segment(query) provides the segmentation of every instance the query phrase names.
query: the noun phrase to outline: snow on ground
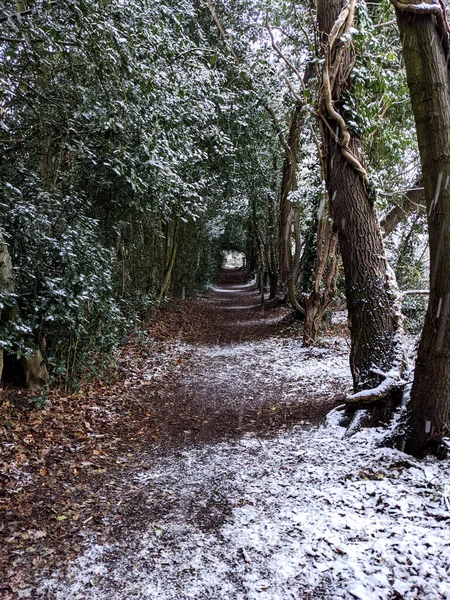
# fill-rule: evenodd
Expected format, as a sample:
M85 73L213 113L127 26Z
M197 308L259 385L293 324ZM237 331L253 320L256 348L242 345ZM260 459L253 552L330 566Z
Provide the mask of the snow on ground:
M232 405L242 402L247 404L263 402L268 395L269 390L276 390L280 400L292 399L296 404L313 397L321 397L332 396L351 388L352 382L348 357L349 349L346 340L337 338L322 341L323 346L308 348L302 347L297 340L270 338L269 339L222 346L202 346L197 348L193 361L197 366L197 371L186 384L194 387L198 390L203 387L220 390L220 402Z
M47 600L450 600L450 464L429 459L419 462L398 451L376 446L382 432L367 429L348 439L331 414L327 427L305 429L298 426L281 430L278 434L259 438L255 433L246 433L235 439L173 449L164 454L151 450L139 459L139 465L113 482L118 505L137 514L138 527L123 530L118 523L108 543L99 543L94 534L85 534L82 553L68 565L43 572L35 588L21 591L22 597L38 597ZM176 349L189 356L190 370L184 384L214 415L218 408L265 402L269 396L300 403L304 397L321 399L351 385L346 340L323 339L316 348L302 348L296 340L272 338L223 346L183 346ZM135 494L141 499L141 505L127 501Z
M344 430L336 426L308 430L295 429L270 438L260 439L249 433L240 440L175 451L167 456L155 459L146 471L136 470L127 484L142 490L146 503L157 507L156 518L147 522L143 530L115 543L89 546L83 555L69 565L67 573L52 571L38 589L39 597L49 600L178 600L193 599L200 600L377 599L441 600L450 598L450 509L448 495L450 491L450 466L430 459L420 463L397 451L376 447L377 432L363 431L350 439L343 439Z

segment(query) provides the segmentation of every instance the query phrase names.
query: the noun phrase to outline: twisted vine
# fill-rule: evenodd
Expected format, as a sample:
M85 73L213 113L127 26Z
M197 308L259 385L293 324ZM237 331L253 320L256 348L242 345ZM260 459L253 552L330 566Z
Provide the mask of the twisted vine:
M360 161L352 152L349 147L351 137L345 120L341 114L335 110L332 94L332 87L338 71L340 61L342 56L342 52L337 55L333 63L332 61L333 51L339 39L348 34L354 20L356 0L349 0L348 4L342 9L329 34L325 50L325 60L322 73L322 86L323 98L328 115L337 122L342 138L337 140L341 147L341 152L355 170L362 178L366 187L369 187L369 178L366 170Z

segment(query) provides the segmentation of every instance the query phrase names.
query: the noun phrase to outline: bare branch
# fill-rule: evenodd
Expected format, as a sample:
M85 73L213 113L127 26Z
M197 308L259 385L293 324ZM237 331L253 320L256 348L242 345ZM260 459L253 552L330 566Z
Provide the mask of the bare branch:
M211 14L213 20L217 27L220 36L228 50L232 56L236 64L239 65L240 63L239 59L236 54L232 46L228 42L225 32L218 18L211 0L205 0L206 3Z
M408 191L404 194L400 203L392 208L380 221L380 226L383 232L383 237L386 237L392 233L399 223L406 218L417 209L425 206L424 190L423 187L415 187Z
M295 66L285 55L276 44L273 34L268 22L268 18L266 15L265 24L266 28L270 36L272 46L275 51L297 77L303 89L304 87L304 83L303 78Z

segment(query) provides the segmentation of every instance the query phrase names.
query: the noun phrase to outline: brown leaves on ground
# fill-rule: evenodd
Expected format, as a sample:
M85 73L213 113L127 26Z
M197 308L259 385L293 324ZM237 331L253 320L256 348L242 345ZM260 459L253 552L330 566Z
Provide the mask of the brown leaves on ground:
M31 562L35 568L51 565L62 552L68 560L80 550L83 535L87 528L105 534L105 514L111 522L111 515L121 507L112 507L115 495L114 485L121 472L128 467L127 458L159 440L159 423L154 408L165 398L182 367L183 361L175 344L155 341L151 336L144 341L136 337L121 349L114 372L110 374L110 381L100 381L81 388L80 392L69 394L54 389L39 398L25 390L11 388L0 391L0 573L7 573L8 584L0 580L0 599L4 599L27 580L27 573L23 571L21 565ZM114 518L120 520L120 510ZM45 400L44 407L38 405Z
M50 566L63 558L67 562L81 551L87 534L96 536L101 543L113 536L126 536L131 527L142 527L139 519L145 512L145 500L129 481L129 473L139 467L150 467L147 450L156 446L168 447L182 443L188 434L195 441L206 426L211 430L208 435L226 435L233 426L235 415L223 414L219 423L217 416L205 413L209 408L193 401L181 383L180 375L185 376L193 366L189 360L191 348L182 344L214 345L256 340L273 335L301 336L297 324L292 324L288 307L278 307L265 310L261 305L258 291L246 285L242 272L230 272L222 283L223 288L200 299L173 301L155 313L144 334L136 334L120 350L115 358L115 368L108 372L108 378L84 385L77 393L69 394L53 389L40 399L23 390L11 388L0 391L0 573L4 573L4 580L0 579L0 600L9 600L21 589L20 597L26 597L27 583L40 568ZM267 403L255 417L252 427L271 429L281 422L273 408L277 403L269 398ZM238 285L238 294L226 289ZM287 409L283 404L283 418L285 423ZM292 422L303 417L294 413ZM45 406L37 406L44 399Z

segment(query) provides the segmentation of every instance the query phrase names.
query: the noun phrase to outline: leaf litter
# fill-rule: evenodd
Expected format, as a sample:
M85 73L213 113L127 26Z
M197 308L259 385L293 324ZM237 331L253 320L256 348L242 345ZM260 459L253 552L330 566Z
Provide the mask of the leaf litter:
M254 308L256 292L248 286L235 294L215 289L207 299L181 302L160 314L149 333L154 343L151 359L136 343L127 348L117 382L87 391L80 403L64 398L74 414L64 420L61 399L54 399L47 413L33 411L21 420L11 412L1 416L5 425L3 471L21 484L6 491L1 532L6 553L4 581L0 581L0 598L42 598L46 600L199 599L229 600L328 599L450 599L450 555L449 520L450 469L447 462L415 461L403 453L378 446L382 430L364 430L347 440L334 412L329 415L327 427L317 425L351 383L344 326L334 330L314 349L303 349L283 307L263 312ZM223 313L223 296L236 305L250 308ZM32 427L39 420L44 423L50 439ZM77 438L81 417L85 420L81 439ZM18 439L7 437L15 428ZM120 429L121 410L126 426ZM31 459L31 449L41 460Z

